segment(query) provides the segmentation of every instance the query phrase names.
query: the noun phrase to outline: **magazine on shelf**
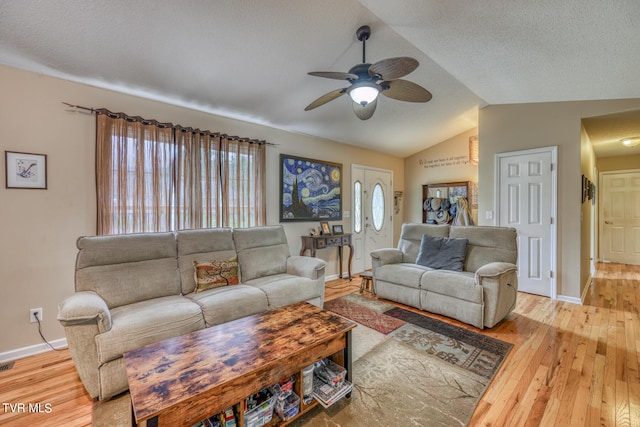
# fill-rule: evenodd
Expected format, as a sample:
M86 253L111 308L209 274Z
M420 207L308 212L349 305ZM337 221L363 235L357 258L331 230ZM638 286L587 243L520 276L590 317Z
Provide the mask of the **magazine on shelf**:
M343 385L339 387L334 387L322 381L320 381L316 378L313 385L313 396L323 407L328 408L347 394L352 391L352 385L349 381L344 381Z

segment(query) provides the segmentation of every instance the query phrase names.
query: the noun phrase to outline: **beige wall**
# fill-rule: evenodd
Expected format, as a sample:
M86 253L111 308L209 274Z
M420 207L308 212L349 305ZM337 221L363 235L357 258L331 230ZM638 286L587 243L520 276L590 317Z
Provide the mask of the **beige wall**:
M29 324L29 308L44 307L43 332L49 340L63 339L63 331L56 320L58 303L74 291L73 279L76 250L75 242L78 236L95 234L96 212L94 168L95 119L89 115L66 112L60 101L91 107L102 107L134 115L253 138L265 139L279 146L267 149L267 220L269 224L278 224L279 153L283 153L343 163L343 201L345 210L350 210L351 193L349 187L351 162L394 171L394 190L404 191L403 159L328 141L234 120L136 97L0 66L0 151L15 151L48 154L48 190L9 190L0 185L0 293L0 317L3 327L0 342L0 354L41 343L35 324ZM316 223L288 223L285 227L293 255L300 251L300 236ZM318 256L329 260L327 275L337 275L336 248L318 252ZM396 236L402 220L401 212L395 221ZM349 220L342 220L346 232L351 229ZM4 180L5 166L1 161L0 174Z
M558 255L558 270L557 275L558 295L574 299L581 298L583 256L581 248L584 231L580 220L582 207L580 199L582 167L581 142L581 118L607 114L640 108L640 99L501 105L488 106L480 110L479 117L480 164L479 169L479 221L481 225L491 225L492 221L484 220L486 211L494 211L494 172L495 154L505 152L558 145Z
M581 222L580 233L581 237L580 250L580 295L582 296L590 282L591 274L591 253L593 241L595 237L592 232L593 228L592 217L595 214L596 208L588 198L585 202L581 204ZM583 126L581 126L581 154L580 161L582 174L592 183L597 182L597 177L594 171L596 160L592 144L587 133Z
M406 222L422 222L422 184L468 181L478 182L478 166L469 163L469 137L478 134L478 129L474 128L406 158L404 162L405 176L405 192L403 202L405 212L404 217Z
M640 168L640 155L630 155L628 156L618 156L614 157L598 158L596 161L598 172L614 171L621 170L631 170Z

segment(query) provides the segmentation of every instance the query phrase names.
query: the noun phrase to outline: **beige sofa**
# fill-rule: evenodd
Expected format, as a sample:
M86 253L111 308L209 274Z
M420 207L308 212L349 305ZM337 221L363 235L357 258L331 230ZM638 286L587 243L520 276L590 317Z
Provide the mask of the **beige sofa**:
M62 323L73 360L84 386L93 398L108 399L128 389L123 357L124 352L152 343L299 301L307 301L318 306L323 306L324 292L325 262L317 258L291 256L284 231L280 225L242 229L220 228L172 232L88 237L79 238L75 277L75 293L59 305L58 320ZM195 293L194 262L230 259L237 256L240 284L219 287Z
M517 254L516 230L512 228L477 226L459 226L420 224L403 224L398 248L377 250L372 252L374 286L378 297L398 302L423 310L453 318L480 328L491 328L507 316L515 308L518 285L516 266ZM436 237L463 238L468 240L462 271L435 269L416 264L423 235Z

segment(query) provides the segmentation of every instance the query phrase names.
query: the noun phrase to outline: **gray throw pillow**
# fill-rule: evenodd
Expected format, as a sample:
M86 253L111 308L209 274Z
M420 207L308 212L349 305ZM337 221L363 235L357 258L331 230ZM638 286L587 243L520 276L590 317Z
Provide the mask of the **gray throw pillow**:
M463 271L463 267L466 255L468 239L460 238L451 238L435 237L423 235L421 242L420 251L416 263L417 264L436 269L440 269L456 271Z

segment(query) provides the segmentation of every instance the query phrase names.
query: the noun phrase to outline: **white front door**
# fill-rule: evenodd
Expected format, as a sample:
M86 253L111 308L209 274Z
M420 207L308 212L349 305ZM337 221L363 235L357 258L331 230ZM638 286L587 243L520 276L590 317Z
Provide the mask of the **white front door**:
M556 180L555 159L557 151L556 147L547 148L500 154L496 155L496 164L498 172L496 188L498 225L517 228L518 240L518 287L520 291L556 298L555 281L552 276L555 264L555 191Z
M393 171L357 165L352 165L352 199L353 205L352 230L353 236L352 240L355 252L352 267L354 272L361 272L372 268L370 252L377 249L393 247L393 217L392 210L393 198L392 181Z
M599 193L601 197L600 204L600 217L601 255L603 261L610 262L640 265L640 171L624 171L622 172L605 172L601 174Z

